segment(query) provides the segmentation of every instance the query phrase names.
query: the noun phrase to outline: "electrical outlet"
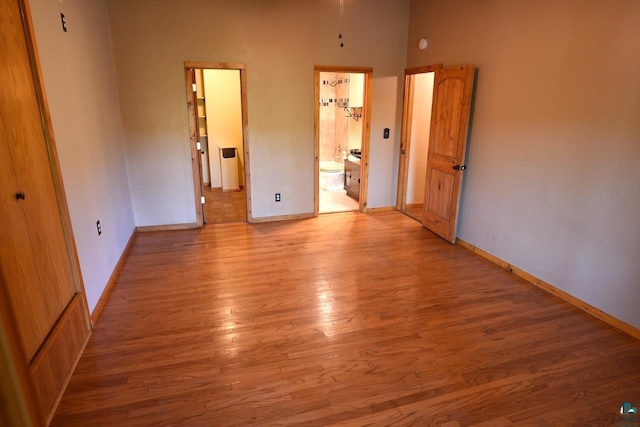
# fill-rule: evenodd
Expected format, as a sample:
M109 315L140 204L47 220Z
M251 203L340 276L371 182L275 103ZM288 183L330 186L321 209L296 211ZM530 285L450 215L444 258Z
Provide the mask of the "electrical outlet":
M96 223L98 236L100 236L102 232L102 228L101 225L100 220L96 220L98 221Z
M280 202L281 200L281 193L275 193L275 202Z

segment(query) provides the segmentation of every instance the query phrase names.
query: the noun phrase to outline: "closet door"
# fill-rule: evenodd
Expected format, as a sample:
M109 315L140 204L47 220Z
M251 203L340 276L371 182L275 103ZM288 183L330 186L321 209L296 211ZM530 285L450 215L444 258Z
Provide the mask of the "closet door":
M74 247L68 224L68 216L52 141L49 136L49 122L41 91L29 27L27 6L20 0L8 0L0 4L0 26L2 33L0 44L0 105L2 116L0 124L0 270L9 300L40 408L44 416L50 416L55 402L66 382L89 335L88 312Z
M425 195L425 204L422 222L424 226L452 243L456 242L456 231L463 173L465 168L464 163L474 78L474 65L464 65L455 67L439 69L435 72L429 144L427 163L427 173Z

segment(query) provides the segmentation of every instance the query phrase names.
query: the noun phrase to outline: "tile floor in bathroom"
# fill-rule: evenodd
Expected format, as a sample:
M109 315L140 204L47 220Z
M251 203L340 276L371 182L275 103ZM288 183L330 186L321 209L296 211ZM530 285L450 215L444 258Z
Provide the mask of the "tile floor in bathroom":
M359 206L358 201L346 195L346 190L332 191L320 190L319 211L319 213L327 213L351 211L358 210Z

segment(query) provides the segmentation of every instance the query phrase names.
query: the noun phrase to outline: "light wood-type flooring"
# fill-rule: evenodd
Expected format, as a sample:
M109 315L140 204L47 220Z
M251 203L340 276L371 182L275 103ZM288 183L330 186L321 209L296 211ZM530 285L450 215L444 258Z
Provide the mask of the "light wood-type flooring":
M421 222L424 214L424 204L414 204L409 206L408 206L404 209L403 213L416 220L417 221Z
M245 189L242 188L238 191L223 192L220 188L214 188L204 185L205 207L205 212L206 224L218 224L238 222L246 222L247 218L246 210Z
M241 223L208 226L204 229L139 234L124 268L66 391L53 422L53 426L195 426L360 425L495 426L617 425L617 412L624 401L640 403L640 342L457 245L450 245L398 211L372 214L348 213L320 216L314 219L253 225Z

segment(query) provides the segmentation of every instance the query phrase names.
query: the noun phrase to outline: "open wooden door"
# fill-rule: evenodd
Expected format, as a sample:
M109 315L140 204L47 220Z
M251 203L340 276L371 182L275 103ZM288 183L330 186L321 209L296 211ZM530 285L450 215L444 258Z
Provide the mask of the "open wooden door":
M8 394L15 403L29 407L46 422L50 421L61 396L91 333L91 325L59 167L50 118L39 68L38 57L33 36L31 15L26 0L0 2L0 83L0 224L0 310L1 349L4 353L0 374L2 407ZM29 418L29 413L18 408L10 408L13 413L7 413L3 406L0 415L6 422L7 416ZM4 371L13 367L28 374L28 378L15 377L15 373ZM24 392L30 388L34 393Z
M465 65L437 70L435 74L428 159L427 164L427 180L425 192L425 206L422 222L424 226L452 243L455 243L458 212L464 164L474 73L474 65Z

